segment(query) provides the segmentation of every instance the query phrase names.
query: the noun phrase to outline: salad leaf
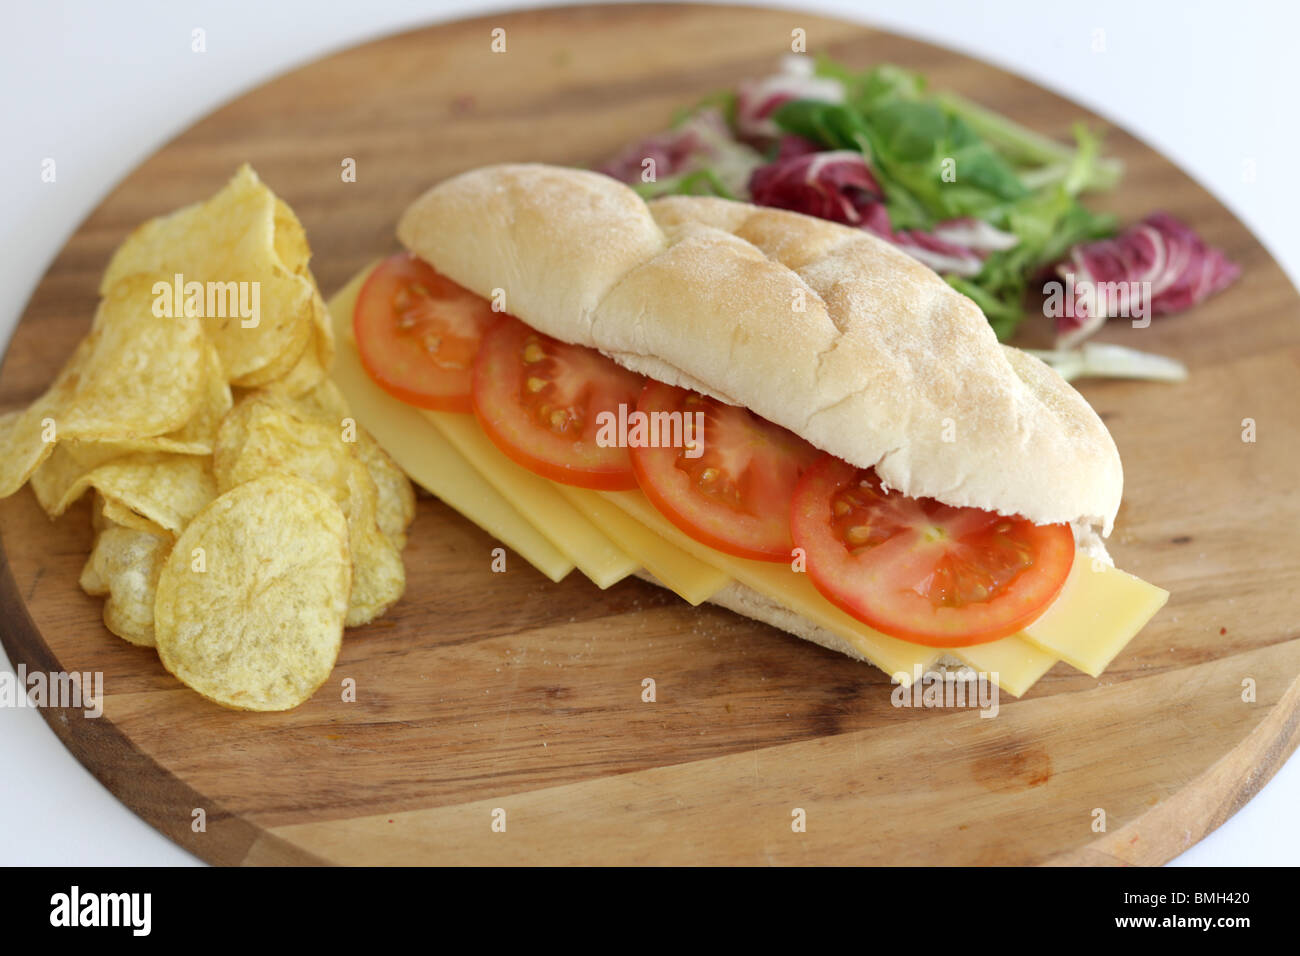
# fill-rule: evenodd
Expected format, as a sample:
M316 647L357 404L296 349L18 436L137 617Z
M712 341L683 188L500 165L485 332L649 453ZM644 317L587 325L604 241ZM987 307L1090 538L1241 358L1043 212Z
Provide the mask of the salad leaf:
M809 100L791 100L779 106L773 114L773 118L782 130L813 142L826 149L861 149L867 142L867 129L859 113L848 104Z
M1037 167L1056 169L1069 166L1075 157L1075 152L1065 145L951 93L940 93L934 99L953 115L961 117L966 123L1010 161L1022 167ZM1105 190L1113 188L1122 176L1123 166L1119 159L1097 159L1087 170L1081 188Z
M704 97L689 107L679 108L672 114L670 126L675 129L687 123L698 114L711 109L717 109L730 128L735 124L738 97L736 91L723 89Z
M1074 144L1060 143L952 94L930 92L923 75L885 63L860 71L821 56L811 68L807 57L786 57L779 73L704 100L677 121L677 136L655 141L606 169L647 196L679 193L749 199L863 227L930 265L981 307L1001 339L1010 336L1024 317L1024 299L1030 282L1079 243L1109 237L1117 227L1113 217L1090 212L1078 199L1089 190L1114 186L1122 170L1119 162L1102 156L1100 138L1081 124L1073 128ZM638 183L633 162L657 147L671 159L657 184ZM724 119L731 144L721 142L709 126L693 129L694 118L707 114ZM997 237L997 243L972 244L961 239L982 233ZM762 121L745 121L747 107Z
M1012 168L959 118L948 115L932 103L902 100L885 103L864 114L852 105L798 100L785 103L773 113L774 122L783 130L810 140L827 149L859 149L882 181L892 222L899 228L928 228L944 220L985 214L1029 193Z
M1024 285L1017 289L1009 283L1001 290L991 289L979 284L981 277L969 278L947 274L944 279L955 289L972 299L985 315L999 340L1005 340L1011 336L1024 317L1022 302Z
M1096 332L1113 315L1149 317L1183 311L1224 289L1238 278L1241 269L1220 250L1206 243L1191 227L1167 213L1156 211L1114 237L1075 245L1056 266L1056 274L1072 288L1073 307L1057 312L1057 347L1068 347Z
M777 127L831 150L860 149L884 194L884 203L892 229L929 232L948 220L975 217L1017 237L1015 247L991 252L976 276L947 275L949 283L979 303L1001 338L1010 336L1024 316L1023 301L1031 277L1063 256L1075 243L1113 235L1116 225L1113 217L1091 213L1076 198L1087 189L1113 185L1119 175L1119 164L1100 158L1100 139L1080 124L1074 128L1075 146L1059 143L955 96L929 94L921 76L887 64L859 72L821 58L816 72L838 80L846 92L842 104L798 100L785 103L772 114Z
M771 162L755 170L749 184L752 198L757 204L791 210L829 220L856 226L867 225L872 208L880 204L881 189L869 170L861 153L853 150L829 151L808 151L806 141L790 138L782 145L786 148Z
M990 212L1003 202L1020 198L1028 193L1012 168L959 119L946 114L933 103L898 101L874 108L865 118L874 160L923 205L933 222Z
M980 273L971 280L961 282L949 277L949 282L981 306L1000 338L1009 338L1024 316L1023 303L1030 278L1058 260L1076 243L1113 234L1117 224L1113 216L1091 212L1075 200L1061 184L1031 195L1001 210L998 223L1021 239L1015 247L989 254Z
M889 64L882 64L867 71L855 71L822 54L816 58L815 74L838 80L846 91L846 101L854 104L860 109L868 109L880 103L893 100L919 100L926 94L926 80L921 74Z
M1188 370L1184 364L1172 358L1144 352L1119 345L1089 342L1080 349L1042 350L1024 350L1052 367L1067 381L1086 377L1131 378L1151 381L1180 382L1188 379Z
M799 136L829 150L857 150L862 153L885 194L885 201L891 222L898 228L926 228L933 224L934 218L920 198L913 195L905 182L897 177L892 169L877 161L871 133L864 118L850 105L807 100L794 100L781 105L772 115L777 126L787 133Z
M632 188L645 199L668 195L713 196L726 199L736 200L741 198L729 190L716 171L708 167L697 169L651 183L636 182L632 184Z
M762 164L764 158L755 149L736 140L721 109L714 104L682 118L674 127L629 146L600 167L601 171L630 185L644 198L670 194L713 195L731 199L747 199L747 183L754 169ZM656 179L646 182L643 173L647 161L653 161Z

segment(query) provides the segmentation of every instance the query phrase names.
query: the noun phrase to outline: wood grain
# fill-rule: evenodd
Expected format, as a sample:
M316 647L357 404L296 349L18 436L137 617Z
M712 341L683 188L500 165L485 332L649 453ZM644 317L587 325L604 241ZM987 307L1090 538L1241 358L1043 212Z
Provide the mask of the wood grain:
M1111 427L1126 465L1126 493L1112 549L1118 564L1172 591L1170 604L1097 681L1059 664L1022 700L1004 697L996 720L971 711L895 709L884 674L714 608L693 609L633 579L601 592L576 575L555 586L514 558L506 575L489 573L492 539L433 499L423 498L407 554L409 594L384 620L350 633L333 679L302 709L283 715L229 713L204 702L166 674L153 654L112 638L75 582L91 540L85 503L51 524L27 490L0 505L0 627L11 659L33 670L103 671L107 693L103 718L46 710L59 738L121 799L166 835L212 862L1160 863L1186 848L1241 807L1297 746L1300 705L1300 497L1294 489L1300 461L1300 298L1259 243L1205 191L1135 138L1114 129L1107 146L1128 164L1123 187L1097 201L1128 221L1160 207L1189 220L1244 267L1237 286L1193 312L1138 331L1116 323L1103 337L1182 358L1193 372L1184 386L1094 382L1082 389ZM112 250L138 222L210 194L246 159L299 212L314 247L313 268L327 294L395 242L392 228L402 208L433 181L478 164L516 159L590 165L710 91L768 71L799 26L811 45L857 66L887 60L927 72L936 87L952 89L1059 137L1086 111L1016 77L932 46L804 14L711 7L620 6L536 11L443 25L348 50L269 83L206 118L138 167L79 228L35 291L0 370L0 407L18 406L39 394L90 322L99 276ZM489 52L489 30L507 28L508 54ZM656 678L658 702L641 702L642 678ZM792 808L808 811L807 833L791 832ZM340 162L357 160L358 182L340 182ZM356 679L358 702L341 701L342 679ZM490 831L493 809L506 810L507 832ZM1244 418L1255 419L1259 440L1242 442ZM208 813L205 833L190 828L196 807ZM1107 832L1093 832L1094 810L1106 811ZM1241 699L1246 678L1256 682L1256 700Z

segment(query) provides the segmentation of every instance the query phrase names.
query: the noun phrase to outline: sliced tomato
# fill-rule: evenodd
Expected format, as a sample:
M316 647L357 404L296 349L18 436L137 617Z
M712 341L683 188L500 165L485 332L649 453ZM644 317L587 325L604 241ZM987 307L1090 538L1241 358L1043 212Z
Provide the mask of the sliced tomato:
M535 473L558 482L595 489L622 490L637 487L628 450L617 442L617 433L602 432L602 411L618 416L620 403L626 411L634 407L644 379L593 349L564 343L545 335L510 316L494 327L484 338L473 376L474 410L484 431L507 456Z
M989 642L1014 633L1037 618L1058 595L1072 567L1075 550L1072 530L1065 524L1041 526L1019 517L1008 517L974 508L953 507L928 498L913 498L883 489L876 475L827 454L805 473L795 493L791 516L794 542L805 551L808 577L827 599L859 620L890 636L930 646L959 647Z
M399 253L382 262L368 277L359 294L353 316L353 328L361 361L369 376L387 392L405 403L431 409L462 412L472 412L472 368L483 334L502 317L485 300L438 273L428 263L408 253Z
M790 501L801 474L821 453L794 434L746 410L687 390L650 380L642 393L636 409L654 420L680 423L682 434L699 442L694 449L672 444L660 435L660 447L638 446L632 449L633 464L642 490L661 513L692 538L729 554L760 560L790 561L793 545L789 525Z

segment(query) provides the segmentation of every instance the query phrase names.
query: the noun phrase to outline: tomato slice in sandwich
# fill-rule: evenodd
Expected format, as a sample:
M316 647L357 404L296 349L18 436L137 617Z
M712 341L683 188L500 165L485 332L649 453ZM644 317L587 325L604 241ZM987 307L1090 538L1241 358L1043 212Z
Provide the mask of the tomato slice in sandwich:
M1037 618L1057 596L1070 572L1075 552L1073 533L1067 524L1039 526L1025 519L884 491L875 473L827 455L806 471L795 494L791 517L794 542L806 552L807 571L814 585L830 602L885 634L924 645L957 647L989 642L1014 633Z
M489 302L443 276L424 261L408 253L399 253L382 262L368 277L359 294L353 317L353 329L361 361L369 376L387 392L407 404L444 411L472 412L472 368L483 334L502 317L491 310Z
M658 429L659 447L644 445L632 447L633 464L643 491L661 513L692 538L726 553L759 560L791 561L793 545L789 522L791 502L800 475L821 454L798 436L740 407L728 405L695 392L652 381L643 390L636 410L663 424ZM690 437L698 443L693 447L663 439L662 431L679 421L683 438Z
M513 317L506 317L485 336L473 374L473 407L483 430L507 456L537 474L558 482L602 490L624 490L637 487L628 450L618 442L617 428L605 432L602 411L618 418L620 403L625 412L634 408L644 377L623 368L594 349L564 343L540 333Z

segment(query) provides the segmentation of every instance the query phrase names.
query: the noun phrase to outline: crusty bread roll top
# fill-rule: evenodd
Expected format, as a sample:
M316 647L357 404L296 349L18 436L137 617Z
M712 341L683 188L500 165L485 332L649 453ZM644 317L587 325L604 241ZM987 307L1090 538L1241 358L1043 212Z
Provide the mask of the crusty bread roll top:
M1067 522L1109 535L1122 493L1122 467L1112 437L1091 407L1055 371L1021 351L1000 345L979 308L927 267L867 232L798 214L713 198L672 196L647 203L628 187L600 173L540 165L500 165L473 170L436 185L407 209L397 232L407 248L468 289L486 298L503 289L507 311L557 339L598 349L629 369L748 408L852 464L875 468L883 483L908 495L1027 517L1037 524Z

